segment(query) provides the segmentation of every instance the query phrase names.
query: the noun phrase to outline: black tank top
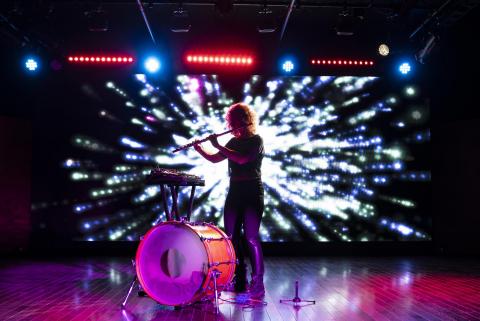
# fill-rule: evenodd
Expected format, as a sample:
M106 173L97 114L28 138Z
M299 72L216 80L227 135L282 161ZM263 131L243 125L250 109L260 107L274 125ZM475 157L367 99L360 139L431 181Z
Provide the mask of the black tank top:
M225 146L228 148L238 152L242 154L248 154L253 153L257 156L250 161L244 164L239 164L232 161L228 160L229 175L233 178L248 179L261 179L261 168L262 160L264 156L264 150L263 141L260 135L255 135L247 138L239 138L233 137Z

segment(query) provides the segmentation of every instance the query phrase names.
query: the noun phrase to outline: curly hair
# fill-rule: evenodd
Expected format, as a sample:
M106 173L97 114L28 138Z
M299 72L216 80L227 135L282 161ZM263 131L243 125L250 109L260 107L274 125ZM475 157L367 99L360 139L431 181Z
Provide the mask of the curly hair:
M257 116L254 110L246 104L242 103L237 103L230 106L227 111L225 117L229 129L233 129L231 123L236 122L246 125L250 123L251 125L247 127L247 131L251 134L255 134L257 129Z

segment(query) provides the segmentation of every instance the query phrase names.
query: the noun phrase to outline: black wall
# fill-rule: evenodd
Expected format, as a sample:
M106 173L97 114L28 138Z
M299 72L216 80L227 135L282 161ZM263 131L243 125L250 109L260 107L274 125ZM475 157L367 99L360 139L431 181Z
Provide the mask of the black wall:
M427 77L432 99L431 109L432 123L432 203L435 245L440 253L451 254L480 254L480 212L479 208L480 178L480 118L479 89L478 85L480 48L472 38L479 29L480 8L478 7L455 26L444 33L438 47L428 63L431 67L431 71Z
M5 252L13 252L26 249L28 245L31 228L30 205L31 165L32 135L31 124L29 120L2 116L0 114L0 230L0 253Z

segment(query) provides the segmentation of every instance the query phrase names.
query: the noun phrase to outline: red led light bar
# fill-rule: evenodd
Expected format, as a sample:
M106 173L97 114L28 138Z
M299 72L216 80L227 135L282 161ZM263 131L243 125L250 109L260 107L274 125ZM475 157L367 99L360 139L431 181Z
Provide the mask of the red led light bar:
M80 55L74 56L68 56L67 61L71 63L96 64L124 64L133 63L135 59L131 56L119 55L114 56Z
M203 54L188 54L185 58L185 62L192 65L197 64L201 64L233 66L240 66L245 67L253 65L254 61L253 57L249 55L229 55L215 54L211 55Z
M372 66L374 65L374 61L370 60L355 60L335 59L312 59L311 62L312 65L331 65L350 66L352 65L357 66Z

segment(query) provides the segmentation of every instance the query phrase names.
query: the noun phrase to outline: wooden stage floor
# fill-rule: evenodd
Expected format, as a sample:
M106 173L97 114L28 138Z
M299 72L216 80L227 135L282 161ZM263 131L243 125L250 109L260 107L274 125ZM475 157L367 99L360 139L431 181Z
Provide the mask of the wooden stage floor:
M207 321L211 320L228 321L320 321L335 320L355 321L359 320L394 321L425 320L433 321L464 320L480 320L480 260L419 257L411 258L368 258L364 257L294 258L267 257L265 281L266 288L265 305L247 306L231 302L236 298L231 294L224 292L221 296L220 315L213 314L212 306L205 304L196 304L178 310L160 305L149 298L133 295L124 312L119 307L126 294L133 276L133 269L128 258L101 258L42 260L0 260L0 320L54 321L59 320L78 321L83 320L148 321ZM317 300L315 304L295 308L291 305L279 303L280 299L293 298L295 280L300 281L300 298Z

